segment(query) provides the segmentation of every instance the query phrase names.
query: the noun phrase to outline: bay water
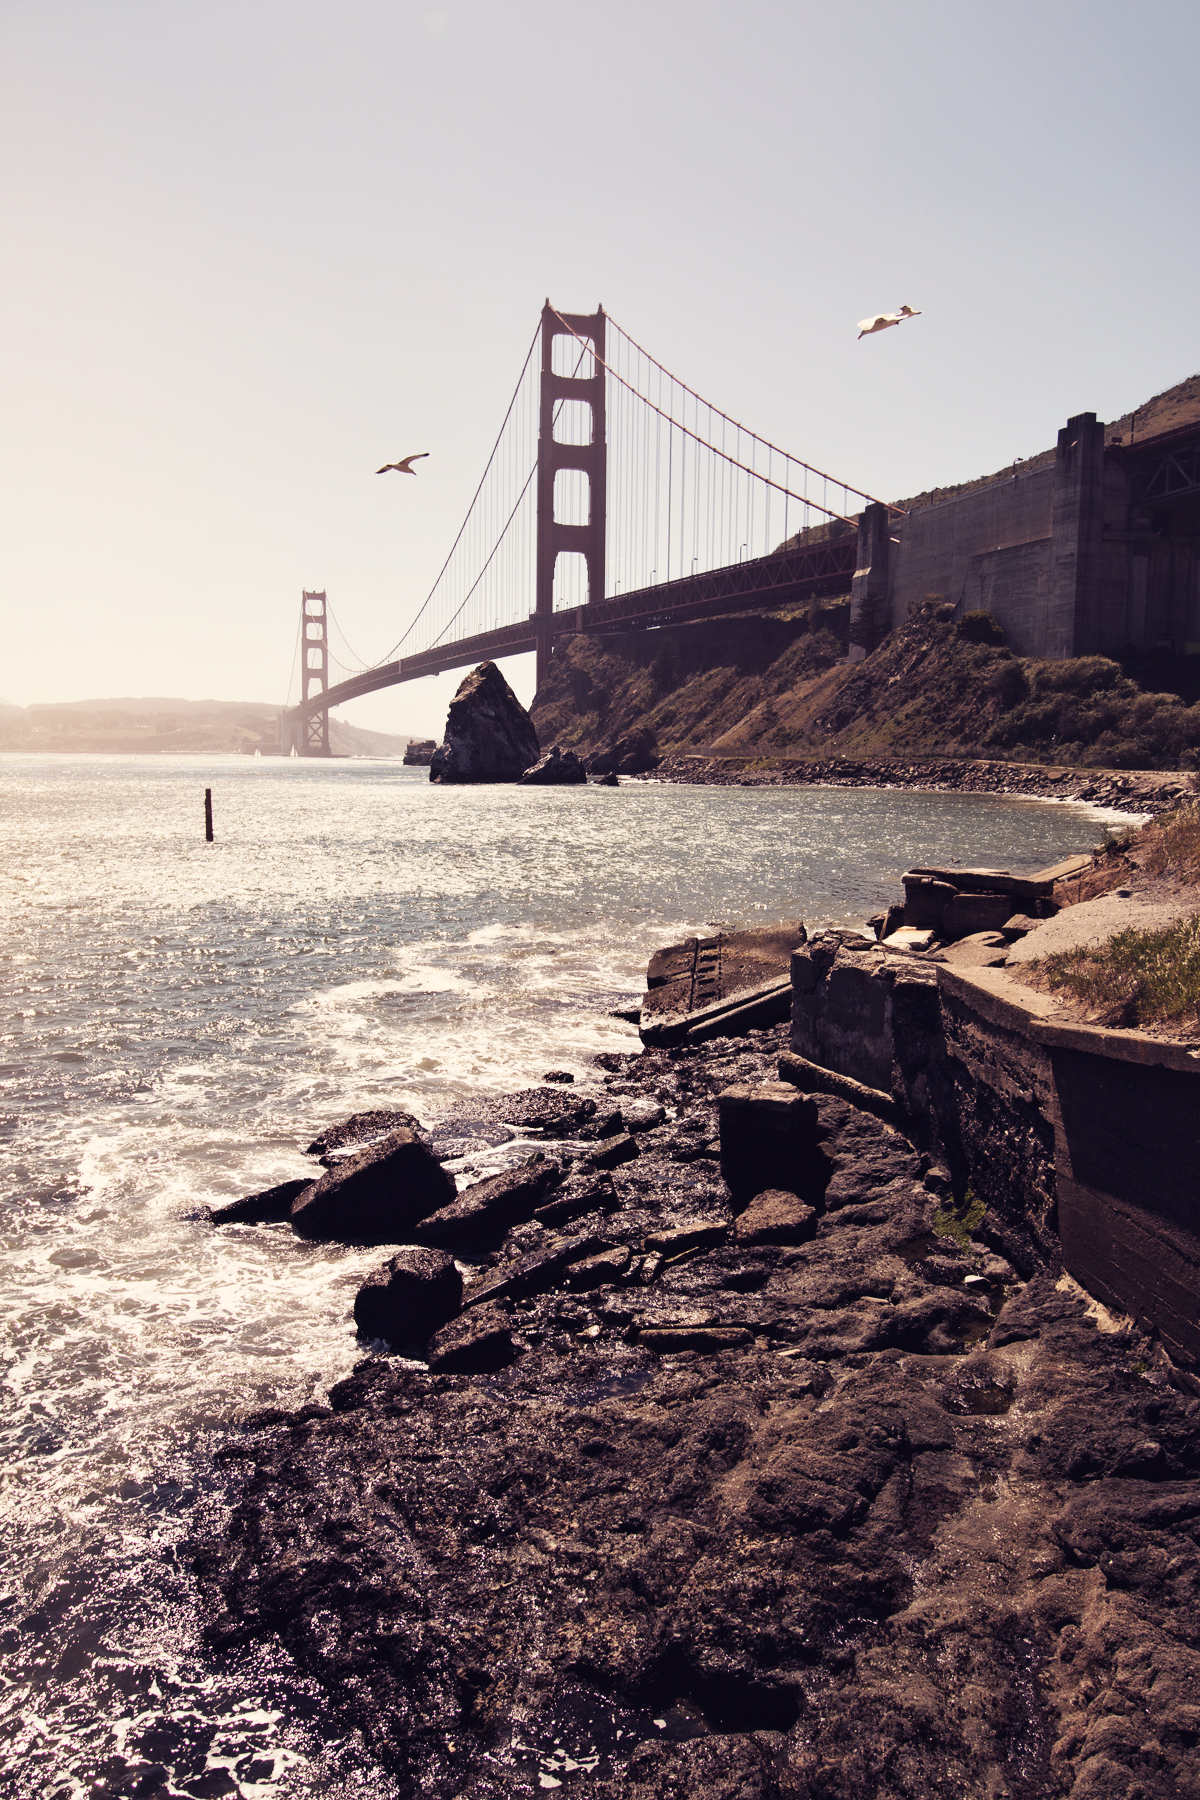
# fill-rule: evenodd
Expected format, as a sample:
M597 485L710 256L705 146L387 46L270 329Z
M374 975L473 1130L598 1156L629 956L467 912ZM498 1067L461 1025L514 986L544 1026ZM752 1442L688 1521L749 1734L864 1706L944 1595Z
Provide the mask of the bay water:
M637 1049L636 1030L611 1014L637 1000L651 949L686 934L790 919L855 925L899 894L899 874L914 863L962 863L1030 870L1095 844L1107 816L1083 806L984 796L822 788L709 788L626 781L616 789L441 788L393 762L9 755L0 760L0 1791L19 1797L385 1795L393 1790L358 1742L329 1732L321 1696L280 1650L216 1660L205 1649L186 1545L198 1518L218 1524L226 1493L211 1457L243 1415L322 1399L365 1353L350 1316L356 1287L383 1254L295 1241L287 1226L213 1229L205 1208L313 1170L302 1149L320 1128L359 1109L398 1105L431 1122L467 1093L520 1088L555 1068L586 1079L597 1051ZM203 841L204 787L213 788L216 842Z

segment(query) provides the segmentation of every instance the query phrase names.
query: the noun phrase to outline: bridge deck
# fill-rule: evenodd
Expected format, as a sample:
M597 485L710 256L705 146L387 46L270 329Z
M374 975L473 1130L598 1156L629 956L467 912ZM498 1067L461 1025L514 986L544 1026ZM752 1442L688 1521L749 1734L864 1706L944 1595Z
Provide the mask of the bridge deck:
M367 670L282 713L281 722L298 728L305 717L389 686L492 659L536 650L540 632L551 636L604 634L690 622L724 613L778 606L847 588L855 568L857 540L853 534L812 546L789 550L546 615L531 614L527 620L467 637Z

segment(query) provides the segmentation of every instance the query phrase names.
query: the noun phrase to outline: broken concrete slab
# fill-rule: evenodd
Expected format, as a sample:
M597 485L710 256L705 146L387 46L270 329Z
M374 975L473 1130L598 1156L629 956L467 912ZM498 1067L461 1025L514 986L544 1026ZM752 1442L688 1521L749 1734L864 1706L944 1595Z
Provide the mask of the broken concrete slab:
M665 1046L720 1035L737 1035L787 1018L791 952L806 941L807 933L801 920L780 925L688 939L655 952L648 965L646 998L643 1003L639 1029L644 1043Z
M918 953L928 951L937 939L937 931L931 928L921 928L905 925L883 940L883 948Z
M956 967L995 967L1004 965L1008 952L1008 941L1001 931L985 930L966 937L955 943L948 944L938 954L938 960Z

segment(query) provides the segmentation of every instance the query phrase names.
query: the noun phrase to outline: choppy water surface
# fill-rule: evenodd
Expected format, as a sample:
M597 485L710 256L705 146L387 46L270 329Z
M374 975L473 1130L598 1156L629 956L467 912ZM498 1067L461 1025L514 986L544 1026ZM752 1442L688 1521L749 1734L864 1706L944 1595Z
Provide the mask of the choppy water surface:
M424 773L378 762L0 757L0 1510L5 1550L0 1580L0 1785L16 1795L159 1794L274 1796L390 1791L354 1743L322 1738L319 1699L279 1656L215 1665L199 1643L194 1584L178 1553L196 1508L218 1504L209 1457L227 1424L251 1409L320 1399L360 1356L350 1316L356 1286L381 1253L300 1244L285 1227L212 1230L202 1207L308 1171L301 1149L320 1126L360 1108L400 1104L431 1120L467 1090L519 1087L554 1067L584 1072L596 1050L635 1047L635 1032L607 1015L639 990L649 949L687 931L795 917L854 923L896 894L898 873L914 862L957 861L1029 870L1096 842L1099 814L1089 808L993 798L852 790L678 788L645 783L561 791L431 788ZM203 843L203 786L213 786L217 842Z

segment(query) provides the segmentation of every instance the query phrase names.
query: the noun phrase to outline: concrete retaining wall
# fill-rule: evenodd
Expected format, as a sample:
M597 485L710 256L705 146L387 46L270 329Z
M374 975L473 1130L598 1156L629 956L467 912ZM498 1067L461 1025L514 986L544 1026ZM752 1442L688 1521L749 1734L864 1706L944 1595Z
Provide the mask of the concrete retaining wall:
M899 545L893 545L888 582L890 619L898 625L928 593L940 593L966 610L989 609L1004 627L1007 642L1016 654L1042 656L1046 652L1054 466L1050 465L911 513L901 529Z
M1198 429L1195 422L1137 444L1105 443L1105 428L1091 413L1074 416L1059 433L1055 452L1013 472L897 516L875 505L861 513L851 607L850 660L865 657L930 594L941 594L961 611L988 610L1000 621L1010 648L1019 655L1055 659L1163 643L1180 650L1200 644L1200 494L1194 476Z
M1139 1033L1060 1024L1055 999L1027 988L1003 968L956 969L882 951L851 949L829 933L793 957L793 1046L801 1057L892 1095L916 1144L947 1164L960 1196L968 1182L987 1207L983 1230L1023 1273L1060 1263L1091 1292L1158 1335L1174 1361L1191 1371L1200 1370L1200 1055Z

